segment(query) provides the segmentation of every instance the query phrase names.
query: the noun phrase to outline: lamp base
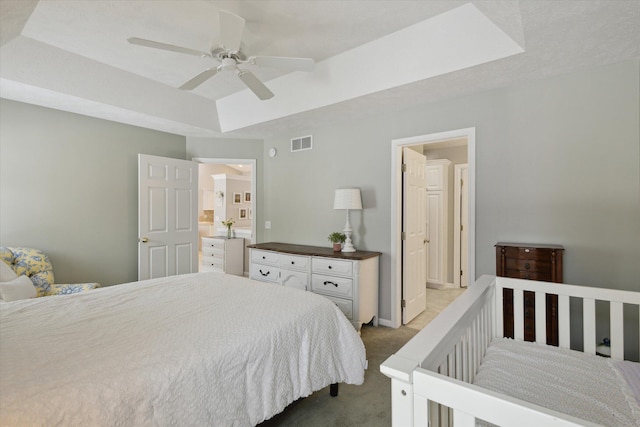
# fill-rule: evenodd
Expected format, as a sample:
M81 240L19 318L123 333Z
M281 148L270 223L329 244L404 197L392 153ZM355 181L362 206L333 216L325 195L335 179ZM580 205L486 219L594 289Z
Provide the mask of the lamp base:
M356 250L352 244L350 243L345 243L344 248L343 246L342 252L355 252Z

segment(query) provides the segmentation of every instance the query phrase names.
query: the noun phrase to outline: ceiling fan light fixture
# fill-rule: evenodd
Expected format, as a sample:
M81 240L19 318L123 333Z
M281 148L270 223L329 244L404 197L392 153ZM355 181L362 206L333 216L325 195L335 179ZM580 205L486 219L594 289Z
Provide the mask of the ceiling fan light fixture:
M220 66L222 70L230 71L238 69L237 68L237 63L234 59L230 58L224 58L223 57L221 66Z

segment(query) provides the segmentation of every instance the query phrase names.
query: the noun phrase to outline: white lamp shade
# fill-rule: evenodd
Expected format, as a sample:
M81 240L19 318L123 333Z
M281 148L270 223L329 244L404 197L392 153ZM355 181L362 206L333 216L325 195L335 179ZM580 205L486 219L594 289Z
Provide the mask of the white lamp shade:
M336 189L335 192L334 205L333 209L342 209L357 210L362 209L361 193L359 189Z

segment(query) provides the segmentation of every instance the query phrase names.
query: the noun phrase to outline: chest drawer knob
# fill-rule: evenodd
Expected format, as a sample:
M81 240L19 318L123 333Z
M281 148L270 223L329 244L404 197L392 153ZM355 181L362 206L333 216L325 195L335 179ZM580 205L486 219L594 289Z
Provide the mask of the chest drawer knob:
M290 262L292 263L290 264L295 265L295 262L293 261Z
M330 284L331 285L335 285L333 286L338 287L338 284L334 282L328 281L324 281L323 284L326 285Z
M332 266L330 265L329 264L328 269L332 269Z
M525 263L524 267L526 268L524 269L528 269L526 270L530 269L530 265L529 263Z

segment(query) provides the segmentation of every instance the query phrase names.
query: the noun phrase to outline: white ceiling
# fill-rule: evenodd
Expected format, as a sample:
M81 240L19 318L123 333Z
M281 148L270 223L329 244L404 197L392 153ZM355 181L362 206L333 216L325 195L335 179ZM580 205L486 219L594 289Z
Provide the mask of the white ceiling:
M0 97L21 101L188 136L218 136L259 137L285 129L300 129L416 105L577 70L640 57L640 0L555 0L486 0L469 2L454 0L257 0L253 1L59 0L0 0ZM176 88L213 64L213 60L132 45L126 39L135 36L206 51L219 45L218 10L228 10L247 19L242 50L247 55L311 57L317 62L315 72L285 74L274 69L251 69L276 94L272 100L258 101L233 74L220 73L190 93Z

